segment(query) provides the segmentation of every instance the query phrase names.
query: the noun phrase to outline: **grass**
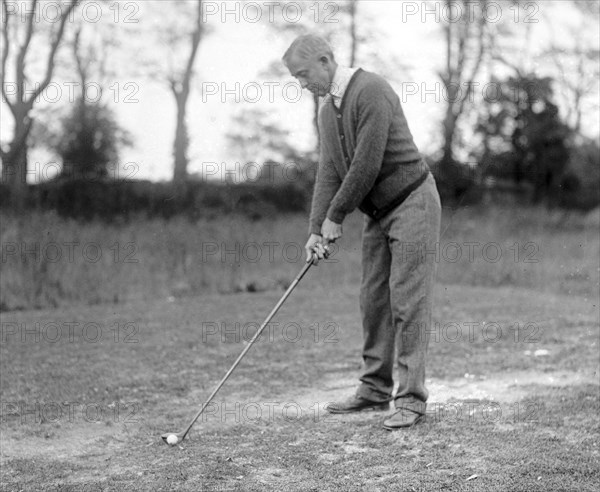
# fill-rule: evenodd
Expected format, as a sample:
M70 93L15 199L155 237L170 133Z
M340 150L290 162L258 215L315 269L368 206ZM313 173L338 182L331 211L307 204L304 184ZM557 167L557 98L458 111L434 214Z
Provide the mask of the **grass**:
M4 216L0 222L2 257L0 264L0 310L41 308L83 304L114 304L139 299L175 298L210 293L259 292L283 288L302 263L307 226L306 217L293 215L248 222L247 218L232 216L191 223L184 219L157 220L108 225L96 222L82 224L50 214L35 215L27 222ZM490 286L520 286L548 292L595 297L599 295L600 220L597 213L587 217L543 210L492 207L486 209L466 208L444 211L440 246L435 253L438 263L438 278L442 283ZM356 283L360 276L360 237L362 216L354 213L345 224L345 234L322 281L332 289L339 283Z
M382 413L331 417L323 412L322 403L351 393L360 369L360 336L356 285L348 284L332 290L321 284L328 272L319 266L300 285L269 328L272 335L257 343L219 394L205 419L201 418L184 444L169 449L158 437L165 431L181 430L243 347L244 328L263 318L279 297L279 292L245 293L152 301L135 301L120 305L4 313L1 321L30 329L2 335L0 388L2 394L1 479L4 490L241 490L248 491L277 490L596 490L600 482L598 348L600 333L597 301L563 294L550 295L521 288L440 285L436 293L435 321L440 326L497 323L503 335L495 340L479 328L457 340L442 328L431 338L428 369L430 404L426 421L410 431L389 433L381 429ZM82 327L93 322L102 327L103 336L95 343ZM64 327L60 338L52 337L42 328L52 322ZM515 333L514 325L534 322L538 329ZM293 325L301 327L300 337L286 328ZM52 411L59 405L64 409L59 419ZM35 340L36 322L40 324L40 341ZM533 356L533 350L548 350L547 355ZM110 327L136 326L126 332ZM71 337L66 325L74 326Z
M353 392L361 368L358 293L360 270L360 216L351 216L333 260L310 271L183 444L169 449L159 437L163 432L181 430L229 367L299 269L306 227L305 217L290 216L250 223L235 217L194 223L179 221L110 225L73 223L49 214L32 217L31 221L2 220L0 379L0 481L2 490L192 490L196 491L331 490L596 490L600 484L599 365L600 324L598 305L599 244L597 215L582 217L536 210L493 208L444 210L433 327L428 358L429 411L425 422L410 431L389 433L381 429L382 413L331 417L323 411L323 404ZM51 244L61 245L62 260L50 262Z

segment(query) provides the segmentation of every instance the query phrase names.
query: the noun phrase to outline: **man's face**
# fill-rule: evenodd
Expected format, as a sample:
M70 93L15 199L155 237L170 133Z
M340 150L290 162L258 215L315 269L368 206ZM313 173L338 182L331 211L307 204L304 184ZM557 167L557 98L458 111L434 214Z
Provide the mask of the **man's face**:
M312 93L322 97L328 93L333 76L331 69L331 61L325 56L320 59L314 59L306 60L294 54L290 58L288 64L288 68L290 72L299 82L302 88L306 88Z

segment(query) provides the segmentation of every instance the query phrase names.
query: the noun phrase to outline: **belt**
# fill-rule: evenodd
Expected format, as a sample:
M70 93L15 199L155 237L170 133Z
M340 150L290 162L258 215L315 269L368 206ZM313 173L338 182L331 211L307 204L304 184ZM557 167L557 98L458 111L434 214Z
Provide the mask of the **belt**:
M368 198L364 200L359 208L361 211L375 220L378 220L384 217L394 209L403 203L410 195L414 191L422 185L429 175L429 171L425 171L419 178L404 189L402 191L393 201L381 208L376 208Z

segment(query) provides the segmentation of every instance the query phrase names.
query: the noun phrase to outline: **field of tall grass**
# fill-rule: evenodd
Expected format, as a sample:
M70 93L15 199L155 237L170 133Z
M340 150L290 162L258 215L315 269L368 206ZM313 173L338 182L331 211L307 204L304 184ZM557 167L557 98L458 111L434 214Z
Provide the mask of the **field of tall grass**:
M287 215L251 221L245 217L233 215L193 222L182 218L167 220L143 220L117 224L68 220L51 213L19 218L2 215L0 223L2 254L0 265L0 310L28 309L79 304L119 303L137 299L150 299L200 295L207 292L231 293L244 291L253 292L285 288L304 262L303 246L307 236L307 217L297 215ZM500 207L444 209L439 249L427 253L435 256L438 262L438 279L440 283L491 286L515 285L541 291L599 297L600 255L600 217L597 210L586 215L534 208ZM332 289L341 283L358 283L360 279L360 243L362 215L356 212L344 223L344 235L330 260L319 265L319 280ZM414 249L407 249L407 254L415 254Z

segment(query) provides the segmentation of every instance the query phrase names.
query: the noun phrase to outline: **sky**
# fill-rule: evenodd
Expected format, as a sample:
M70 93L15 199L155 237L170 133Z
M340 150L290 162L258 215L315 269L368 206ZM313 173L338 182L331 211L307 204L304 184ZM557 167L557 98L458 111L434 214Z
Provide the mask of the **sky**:
M291 22L297 19L309 25L317 15L333 22L339 18L333 2L314 3L309 8L289 9L286 15L270 6L271 2L258 2L244 10L240 2L207 2L206 24L211 30L201 42L196 63L196 73L187 116L190 137L189 172L214 177L240 168L244 156L230 146L226 136L232 129L231 117L245 109L261 108L278 124L290 131L290 137L302 150L315 146L310 93L300 92L292 76L278 80L260 75L270 62L279 60L293 38L292 33L278 34L265 22L251 22L259 11L265 20L272 11L274 20ZM148 77L138 61L151 57L158 69L168 67L170 54L156 39L161 27L160 16L150 14L169 7L152 2L113 2L103 15L119 16L112 28L120 46L111 60L117 73L106 85L112 88L102 96L114 110L120 123L132 136L134 147L123 149L118 175L137 179L168 180L172 175L172 146L175 124L175 102L166 84L159 76ZM440 127L445 106L437 73L444 61L444 45L441 33L441 22L454 14L441 9L441 3L435 11L427 10L427 2L362 0L359 5L359 33L371 40L375 35L384 41L379 52L383 61L392 51L406 68L395 71L394 66L384 67L394 73L391 82L400 95L404 110L417 145L423 152L431 152L441 145ZM524 34L529 28L529 38L521 37L518 53L524 63L542 74L554 68L547 61L535 55L556 39L570 40L570 27L582 22L565 2L528 2L518 10L499 7L488 11L489 19L515 23ZM56 159L41 148L30 153L33 181L49 176L58 166L49 164ZM365 47L360 46L358 65L367 70L378 71L382 64L365 55ZM599 133L597 109L586 121L586 130L591 137ZM2 103L2 142L6 140L10 122L5 107ZM88 8L86 17L92 18L95 10ZM589 42L599 44L597 33ZM179 18L174 22L188 22L186 18ZM140 22L125 24L126 19ZM45 110L43 101L38 110ZM34 176L37 167L40 176Z

